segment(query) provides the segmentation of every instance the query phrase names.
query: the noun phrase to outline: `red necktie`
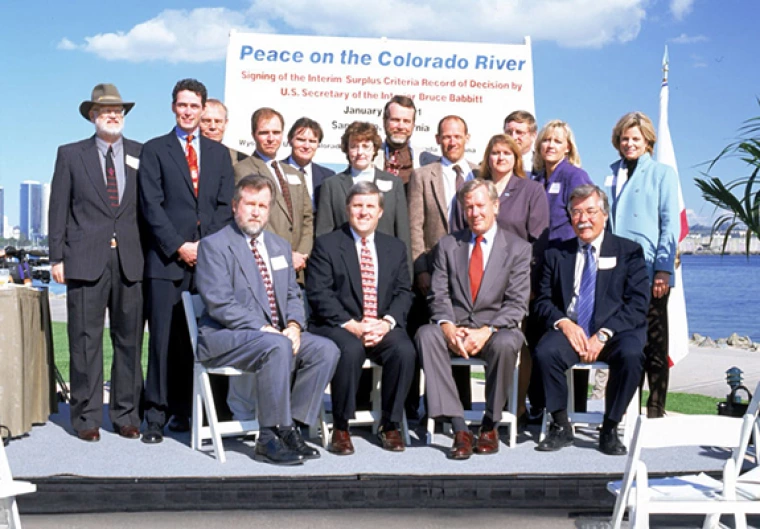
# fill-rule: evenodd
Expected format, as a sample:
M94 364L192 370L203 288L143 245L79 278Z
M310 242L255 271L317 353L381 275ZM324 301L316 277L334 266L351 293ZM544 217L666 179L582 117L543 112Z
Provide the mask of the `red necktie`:
M362 245L361 250L360 261L363 301L363 314L365 318L377 318L377 296L376 291L374 266L371 252L368 247L366 238L361 238Z
M194 137L193 135L188 135L186 139L186 158L188 165L195 195L196 196L198 195L199 175L197 154L192 144Z
M106 155L105 163L106 171L106 188L111 207L116 210L119 205L119 198L118 185L115 170L113 147L109 145Z
M482 236L476 236L474 245L470 259L469 271L469 275L471 290L473 304L479 292L483 274L483 255L481 245L483 238Z
M257 244L256 239L251 239L251 243L252 251L264 283L268 299L273 327L279 329L279 319L276 304L273 285L268 269L264 260L257 248Z

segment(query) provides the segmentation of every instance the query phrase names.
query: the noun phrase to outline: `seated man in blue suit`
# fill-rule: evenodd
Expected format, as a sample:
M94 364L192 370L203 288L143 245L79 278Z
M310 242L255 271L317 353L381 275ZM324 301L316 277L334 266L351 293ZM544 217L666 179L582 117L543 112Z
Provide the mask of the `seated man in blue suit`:
M536 448L540 451L555 451L572 444L574 439L566 408L568 390L565 375L567 369L579 362L590 363L599 360L609 364L609 380L606 391L605 412L599 443L599 450L608 455L624 455L627 451L618 438L617 427L640 382L643 368L650 286L642 249L638 243L604 232L609 213L609 204L606 194L596 185L581 185L571 193L568 209L576 238L558 243L546 250L543 270L534 306L537 319L543 323L546 332L536 346L533 357L534 367L539 370L546 397L546 409L554 418L549 434Z
M242 178L236 186L232 202L234 221L217 233L201 240L198 250L196 285L206 307L199 323L198 359L208 367L229 366L257 374L256 394L260 431L255 448L254 459L275 464L300 464L303 460L319 458L321 453L304 443L298 427L314 424L320 412L324 390L332 376L339 357L338 348L329 340L302 331L305 326L304 310L292 262L292 251L288 242L268 231L264 231L275 196L275 184L269 177L255 175Z

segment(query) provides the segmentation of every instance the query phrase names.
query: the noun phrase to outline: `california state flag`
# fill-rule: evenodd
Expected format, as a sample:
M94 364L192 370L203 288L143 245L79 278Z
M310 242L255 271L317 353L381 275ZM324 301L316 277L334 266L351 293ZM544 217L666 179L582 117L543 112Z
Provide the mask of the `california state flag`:
M669 360L671 367L676 364L688 354L689 349L688 326L682 277L682 272L679 259L676 264L675 275L675 286L670 292L667 310L668 316ZM669 129L668 119L669 90L667 81L668 73L668 56L666 47L663 63L663 79L660 96L660 112L658 128L658 140L656 146L656 160L673 168L678 176L678 170L672 140ZM685 206L679 176L678 189L681 228L678 240L679 244L688 235L689 231Z

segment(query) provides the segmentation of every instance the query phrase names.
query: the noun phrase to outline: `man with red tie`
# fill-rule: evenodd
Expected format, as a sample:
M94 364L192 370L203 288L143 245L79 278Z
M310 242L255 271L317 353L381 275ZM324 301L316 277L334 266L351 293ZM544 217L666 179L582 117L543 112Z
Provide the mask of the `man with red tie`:
M456 196L470 228L442 237L434 254L432 281L428 297L432 323L421 327L415 338L425 371L428 417L451 421L455 434L454 443L448 457L457 460L468 459L474 450L481 454L491 454L498 451L498 424L511 389L514 370L524 338L519 326L527 312L530 289L530 270L531 246L526 241L498 227L496 221L499 205L498 195L493 182L476 179L465 183ZM464 414L452 373L450 360L452 356L475 357L486 362L486 407L476 446L472 435L464 420Z
M205 85L194 79L183 79L175 85L172 95L172 110L176 118L176 126L166 135L155 138L146 143L142 151L138 175L140 212L144 223L145 256L146 310L150 333L148 367L145 389L145 417L147 425L142 440L147 443L160 443L163 439L163 428L171 414L175 415L168 427L174 431L188 431L191 404L193 359L181 303L181 291L195 290L194 279L198 243L201 238L221 229L232 220L231 202L234 185L232 167L228 150L221 144L200 135L199 124L208 97Z
M329 338L337 344L341 354L331 385L331 391L334 426L330 451L341 456L354 453L348 425L356 410L356 394L364 361L367 357L383 367L381 385L382 414L379 435L383 449L402 452L406 446L397 426L403 420L404 404L412 380L416 357L415 347L405 331L407 315L412 302L411 283L405 245L401 240L377 231L378 222L383 213L383 194L375 183L362 181L351 186L346 199L347 222L341 228L317 238L307 271L307 298L311 308L310 332Z

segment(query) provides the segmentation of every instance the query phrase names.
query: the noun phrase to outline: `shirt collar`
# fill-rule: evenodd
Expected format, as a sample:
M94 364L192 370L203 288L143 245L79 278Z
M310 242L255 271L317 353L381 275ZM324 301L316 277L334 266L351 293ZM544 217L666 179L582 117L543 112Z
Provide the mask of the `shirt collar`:
M495 220L492 227L483 234L483 243L489 244L494 240L495 234L497 230L497 224ZM474 243L476 236L475 234L471 232L471 243Z
M113 149L115 156L121 152L123 144L123 137L120 136L117 141L112 144L108 143L97 135L95 137L96 145L100 153L105 156L108 150L108 148L110 145Z
M175 125L175 132L177 136L183 143L187 141L187 138L189 134L179 127ZM197 128L191 133L193 136L193 142L199 141L199 128Z
M255 153L258 157L268 164L272 161L272 158L270 158L261 153L260 151L256 150Z
M362 238L360 235L355 232L353 228L349 226L349 228L355 243L360 243ZM367 241L368 244L374 244L374 238L375 232L373 231L372 233L365 237Z
M591 242L591 244L595 251L595 255L598 257L600 254L601 247L604 237L604 229L600 234L595 240ZM579 251L582 251L582 248L585 243L578 239L579 247Z
M375 168L372 164L362 171L358 171L352 167L350 167L350 172L352 177L355 178L360 177L364 177L372 181L374 180L375 172Z
M304 170L309 171L311 168L312 162L310 162L304 166L303 167L298 164L295 160L292 155L287 158L286 164L287 163L289 165L302 171Z

